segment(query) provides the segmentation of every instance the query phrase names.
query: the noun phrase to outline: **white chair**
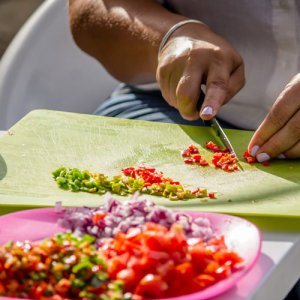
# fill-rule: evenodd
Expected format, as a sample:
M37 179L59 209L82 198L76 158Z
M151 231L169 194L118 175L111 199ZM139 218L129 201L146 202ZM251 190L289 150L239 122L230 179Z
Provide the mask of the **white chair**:
M0 63L0 130L5 130L9 128L31 110L40 108L85 113L92 113L97 107L111 92L119 83L109 75L97 61L80 50L73 41L69 30L67 4L67 0L45 0L23 26L5 52Z

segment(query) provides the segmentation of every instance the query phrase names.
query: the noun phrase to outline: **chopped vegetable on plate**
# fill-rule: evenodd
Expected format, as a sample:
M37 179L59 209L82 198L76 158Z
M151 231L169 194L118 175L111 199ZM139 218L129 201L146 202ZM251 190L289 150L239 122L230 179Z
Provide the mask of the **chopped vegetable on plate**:
M261 245L260 234L256 227L246 220L232 216L212 213L178 212L159 206L148 200L135 197L128 201L119 201L108 195L107 203L99 207L63 208L58 204L56 208L38 209L17 212L0 217L1 237L0 244L0 296L49 300L75 299L110 300L126 300L157 299L180 300L207 299L220 294L232 287L253 265L259 256ZM24 224L25 219L27 223L26 230L21 233L22 229L14 224ZM4 240L3 236L10 237L11 242Z

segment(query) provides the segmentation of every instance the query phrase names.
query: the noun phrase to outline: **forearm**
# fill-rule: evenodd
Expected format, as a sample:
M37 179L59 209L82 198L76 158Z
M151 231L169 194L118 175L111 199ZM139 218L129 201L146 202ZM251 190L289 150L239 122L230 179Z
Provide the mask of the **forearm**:
M170 27L181 20L185 19L183 16L177 15L170 12L154 0L69 0L70 23L73 36L76 43L85 52L94 57L116 78L121 81L133 84L151 82L155 81L155 76L157 65L157 54L159 45L162 38Z

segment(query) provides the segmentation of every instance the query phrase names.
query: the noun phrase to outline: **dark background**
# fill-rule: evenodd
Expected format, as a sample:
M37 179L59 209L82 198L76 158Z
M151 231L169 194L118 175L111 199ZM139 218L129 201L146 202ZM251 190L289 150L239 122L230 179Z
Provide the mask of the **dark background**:
M44 0L0 0L0 58L1 58L7 47L13 38L20 28L28 18L34 11Z

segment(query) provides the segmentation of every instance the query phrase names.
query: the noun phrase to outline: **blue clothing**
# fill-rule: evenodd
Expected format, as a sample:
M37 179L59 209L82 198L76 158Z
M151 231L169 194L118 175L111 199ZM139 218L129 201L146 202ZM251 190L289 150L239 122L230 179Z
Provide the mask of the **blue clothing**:
M203 126L204 125L202 120L190 121L183 119L177 109L172 107L164 100L160 91L158 90L146 90L136 87L124 84L121 84L110 97L101 104L94 113L95 115L141 120L160 122L173 123L187 125ZM237 128L232 125L222 120L218 119L221 125L225 128Z

